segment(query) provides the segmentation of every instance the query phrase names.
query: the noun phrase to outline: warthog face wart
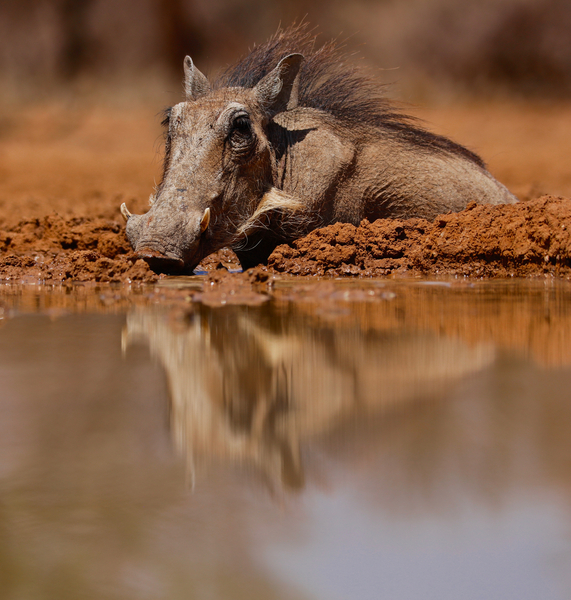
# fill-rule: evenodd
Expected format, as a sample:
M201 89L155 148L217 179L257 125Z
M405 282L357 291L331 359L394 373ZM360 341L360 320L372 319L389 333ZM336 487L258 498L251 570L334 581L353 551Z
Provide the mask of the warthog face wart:
M127 222L126 233L135 251L156 270L170 272L190 271L207 255L225 246L234 248L244 268L263 262L278 244L291 241L317 227L340 221L358 224L363 219L421 217L431 219L441 213L461 210L471 201L492 204L518 201L512 194L489 174L481 158L454 142L421 129L414 121L400 114L384 97L380 87L354 68L346 66L337 48L332 43L316 49L315 40L302 25L281 32L253 51L212 85L187 56L184 61L186 99L167 111L164 123L167 130L163 179L151 199L151 208L145 215L131 215L125 205L120 208Z

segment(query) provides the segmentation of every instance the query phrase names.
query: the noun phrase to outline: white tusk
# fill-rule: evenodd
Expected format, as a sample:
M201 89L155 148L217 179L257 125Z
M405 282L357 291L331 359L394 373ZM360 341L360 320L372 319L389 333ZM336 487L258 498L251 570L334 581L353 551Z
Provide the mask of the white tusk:
M128 221L128 220L132 215L127 208L126 204L124 203L122 203L120 209L121 213L126 221Z
M205 210L205 211L201 220L200 227L201 233L203 233L208 227L210 220L210 209L208 206Z

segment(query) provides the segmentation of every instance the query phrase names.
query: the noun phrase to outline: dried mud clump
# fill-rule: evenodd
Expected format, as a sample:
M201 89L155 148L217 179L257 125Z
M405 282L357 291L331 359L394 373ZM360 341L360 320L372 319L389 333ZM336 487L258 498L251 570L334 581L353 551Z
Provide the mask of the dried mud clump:
M159 277L150 270L147 264L133 253L120 225L114 222L101 219L80 218L64 219L56 214L40 219L26 220L7 230L0 230L0 281L36 283L70 281L121 282L155 282Z
M488 206L471 203L463 212L441 215L431 222L422 219L363 221L358 227L340 223L317 230L289 245L280 245L270 257L268 265L274 272L303 275L358 276L366 277L385 276L393 274L452 275L488 277L532 276L549 275L571 277L571 200L559 197L544 196L535 200L512 205Z
M224 248L212 254L211 254L203 259L196 269L197 273L203 271L208 272L220 270L237 271L241 270L240 262L234 252L228 248Z

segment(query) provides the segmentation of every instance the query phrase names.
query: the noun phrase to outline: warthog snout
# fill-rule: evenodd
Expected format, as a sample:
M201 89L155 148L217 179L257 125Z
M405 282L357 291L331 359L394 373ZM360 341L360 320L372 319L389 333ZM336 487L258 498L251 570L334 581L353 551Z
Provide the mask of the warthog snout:
M149 248L142 248L137 251L139 257L143 258L155 272L162 273L169 273L182 271L184 267L184 262L182 259L168 256L156 250Z
M154 271L162 273L179 273L184 270L188 262L189 255L197 258L201 235L206 231L210 222L210 208L206 208L200 220L189 218L186 228L187 232L186 236L180 234L181 226L181 219L165 218L161 211L153 210L144 215L131 214L124 203L121 206L121 212L126 221L126 235L138 256L146 261ZM180 244L176 242L187 237L195 240L193 244Z

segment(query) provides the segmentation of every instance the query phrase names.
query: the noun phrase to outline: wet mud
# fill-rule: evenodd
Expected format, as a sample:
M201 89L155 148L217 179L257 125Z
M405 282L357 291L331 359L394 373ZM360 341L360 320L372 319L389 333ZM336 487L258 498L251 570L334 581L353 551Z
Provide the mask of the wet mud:
M46 283L66 281L124 282L129 281L154 282L159 278L149 269L147 264L133 253L120 225L103 219L80 218L65 219L57 215L23 221L16 226L0 232L0 280L21 283Z
M538 199L511 205L492 207L471 203L463 212L441 215L432 222L421 219L382 219L372 223L365 220L358 226L340 223L317 230L289 245L279 246L270 257L267 267L272 273L311 276L358 277L415 276L519 277L540 276L571 277L571 199L544 195ZM161 278L132 252L121 224L110 220L75 217L67 219L54 215L38 219L25 220L14 226L0 231L0 281L21 283L49 283L67 281L93 282L154 283ZM225 271L239 269L239 263L231 251L226 249L207 258L198 269L205 271ZM239 279L235 277L229 285L240 285Z
M538 199L513 205L485 206L472 203L462 212L441 215L432 222L421 219L383 219L370 223L365 220L358 227L340 223L315 231L291 244L278 247L270 257L269 266L274 272L307 275L379 277L397 274L491 277L540 276L550 275L569 278L571 274L571 199L545 196Z

